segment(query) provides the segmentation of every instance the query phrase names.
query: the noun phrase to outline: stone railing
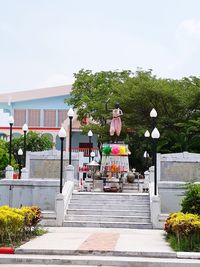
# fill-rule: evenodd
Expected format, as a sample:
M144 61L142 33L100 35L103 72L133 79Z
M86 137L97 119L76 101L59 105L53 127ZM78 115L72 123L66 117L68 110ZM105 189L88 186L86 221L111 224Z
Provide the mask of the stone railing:
M67 175L66 173L66 177L67 181L66 181L62 190L62 193L57 194L56 199L56 226L62 226L64 221L65 216L68 206L69 203L71 199L74 188L74 168L72 165L68 165L66 169Z

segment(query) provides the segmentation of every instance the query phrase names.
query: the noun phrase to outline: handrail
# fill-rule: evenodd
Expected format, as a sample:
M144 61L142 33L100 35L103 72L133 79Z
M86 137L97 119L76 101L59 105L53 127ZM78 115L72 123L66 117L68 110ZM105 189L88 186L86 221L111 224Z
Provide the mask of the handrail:
M64 185L62 192L62 193L64 197L64 214L65 212L68 207L70 200L71 199L74 187L74 182L72 181L67 181Z

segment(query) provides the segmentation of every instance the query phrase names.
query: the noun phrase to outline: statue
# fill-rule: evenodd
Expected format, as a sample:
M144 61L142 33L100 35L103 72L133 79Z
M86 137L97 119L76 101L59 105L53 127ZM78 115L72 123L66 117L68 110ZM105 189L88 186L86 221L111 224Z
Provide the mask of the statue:
M107 104L110 99L109 98L106 102L106 111L112 111L112 116L113 116L111 121L110 128L110 136L113 137L114 142L117 142L118 137L120 136L121 130L121 117L123 114L122 110L120 108L119 103L116 103L114 109L108 109Z

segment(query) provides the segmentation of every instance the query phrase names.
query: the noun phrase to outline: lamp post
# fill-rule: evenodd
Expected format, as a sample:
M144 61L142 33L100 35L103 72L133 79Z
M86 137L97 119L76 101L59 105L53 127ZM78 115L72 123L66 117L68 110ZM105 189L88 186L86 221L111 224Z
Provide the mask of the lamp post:
M157 118L157 111L153 108L150 113L151 123L151 137L153 138L152 141L152 162L155 169L154 172L154 192L155 196L157 192L157 173L156 166L157 168L156 163L156 149L157 143L152 136L152 134L156 126Z
M150 113L151 121L151 128L152 132L153 130L156 126L156 122L157 114L156 110L153 108Z
M10 135L9 150L9 164L11 167L11 157L12 143L12 127L14 123L14 118L11 116L9 116L9 120L8 120L10 127Z
M62 193L62 188L63 172L63 146L64 138L66 138L66 132L64 128L62 126L61 128L58 135L59 135L59 137L61 141L61 153L60 168L60 193Z
M21 177L21 172L22 166L22 162L23 150L20 148L18 151L18 160L19 174L19 180Z
M24 140L23 155L24 155L23 160L23 167L27 166L26 165L26 137L28 129L28 127L26 123L25 123L22 128L22 129L24 133Z
M149 155L147 151L144 152L145 163L145 167L147 167L147 158ZM145 139L150 137L150 133L147 129L144 134ZM145 141L147 149L148 150L149 149L148 142L146 143Z
M90 129L88 133L89 141L89 162L90 164L91 154L90 156L91 152L91 139L93 135L92 131Z
M160 134L157 128L155 127L151 134L151 136L153 140L153 157L154 173L154 195L157 195L157 139L159 139L160 135Z
M149 155L147 151L145 151L143 156L145 160L145 168L148 168L148 159Z
M151 128L152 146L152 161L154 168L154 195L157 195L157 139L159 139L160 135L160 134L157 128L156 129L156 125L157 111L153 108L150 113L151 123ZM150 136L150 134L148 130L147 129L144 135L147 138L151 137ZM148 156L148 154L145 150L144 157L147 158Z
M95 152L93 150L90 154L90 155L92 159L93 162L95 156Z
M69 165L71 165L71 151L72 137L72 121L74 114L74 112L72 108L70 108L67 114L69 118L70 122L69 137Z

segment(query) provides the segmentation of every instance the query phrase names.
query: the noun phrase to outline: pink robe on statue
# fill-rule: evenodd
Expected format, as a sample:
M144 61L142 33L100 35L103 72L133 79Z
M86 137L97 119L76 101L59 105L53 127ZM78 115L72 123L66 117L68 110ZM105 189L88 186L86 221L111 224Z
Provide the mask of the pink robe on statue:
M117 136L119 136L121 131L121 120L120 116L123 115L122 111L118 108L116 109L114 109L113 112L113 116L110 127L110 135L112 136L116 133Z

